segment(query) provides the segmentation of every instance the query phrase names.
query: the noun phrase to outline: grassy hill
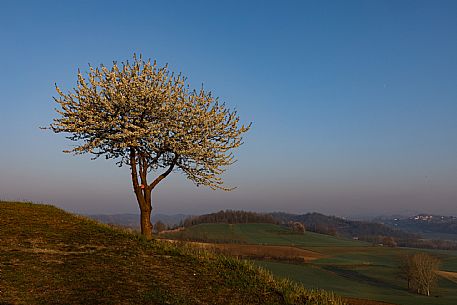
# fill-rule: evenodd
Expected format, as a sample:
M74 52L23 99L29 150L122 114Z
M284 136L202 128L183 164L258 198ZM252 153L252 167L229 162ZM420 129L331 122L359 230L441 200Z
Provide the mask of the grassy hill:
M51 206L22 203L12 203L0 202L0 305L21 304L168 304L331 304L338 305L343 303L340 299L327 292L312 292L288 281L275 279L267 272L259 269L251 263L213 254L187 246L179 246L163 241L147 241L136 235L95 222L86 218L76 216Z
M369 243L339 238L327 235L319 234L311 232L306 232L306 234L299 234L292 232L287 228L274 224L269 224L255 223L253 224L199 224L174 233L164 234L164 236L174 238L202 241L243 243L254 244L285 245L306 246L334 246L338 247L355 246L369 246Z
M448 305L457 305L457 251L433 250L424 250L405 248L393 248L378 246L363 242L350 239L345 239L309 232L302 234L295 233L286 228L272 224L200 224L165 236L169 238L206 241L223 243L228 242L238 243L240 246L255 245L259 246L258 253L263 253L262 248L266 245L291 246L315 253L313 257L297 264L296 260L292 263L286 259L265 258L260 255L254 258L257 264L271 271L276 275L301 283L306 287L318 288L332 290L343 296L382 301L395 304L409 305ZM420 296L406 291L406 282L400 278L399 265L401 255L414 253L419 251L427 252L437 256L442 260L441 268L444 272L439 280L439 287L432 291L433 297ZM244 250L240 247L240 253Z

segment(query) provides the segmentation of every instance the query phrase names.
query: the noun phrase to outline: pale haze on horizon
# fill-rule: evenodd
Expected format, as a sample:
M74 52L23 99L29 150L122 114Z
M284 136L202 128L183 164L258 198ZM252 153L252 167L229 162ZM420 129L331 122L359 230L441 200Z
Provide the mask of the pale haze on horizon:
M3 72L0 76L0 200L26 200L49 203L77 213L138 213L138 208L132 187L128 168L118 168L113 160L91 160L89 155L75 156L61 152L75 144L63 136L38 129L48 125L57 114L54 110L55 82L66 92L75 86L78 68L86 73L89 63L94 66L130 60L135 52L185 74L194 88L204 85L231 108L236 108L243 122L254 124L244 138L245 144L235 151L238 162L229 168L224 178L228 186L237 186L233 192L213 191L204 187L197 187L178 172L173 173L158 186L153 198L153 213L176 213L197 214L226 209L303 213L315 211L340 216L430 212L457 216L457 1L255 1L247 2L183 1L164 2L138 1L127 4L121 1L27 2L2 1L0 5L0 50Z

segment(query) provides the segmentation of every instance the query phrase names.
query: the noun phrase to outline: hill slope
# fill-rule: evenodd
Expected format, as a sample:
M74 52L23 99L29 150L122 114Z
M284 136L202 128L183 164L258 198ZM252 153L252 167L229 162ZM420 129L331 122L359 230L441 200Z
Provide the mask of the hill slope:
M277 212L270 214L280 222L296 221L304 224L307 230L325 234L334 234L349 238L355 237L356 236L368 240L375 236L390 236L395 238L406 239L416 238L420 237L416 234L405 232L397 228L393 228L380 223L349 220L338 217L325 215L318 213L309 213L300 215Z
M162 235L167 237L185 240L217 242L223 242L272 245L288 245L313 247L326 246L344 247L351 246L369 246L370 244L361 241L357 241L311 232L306 232L305 234L295 233L289 229L278 225L265 223L249 224L222 224L211 223L209 224L200 224L192 226L180 231Z
M266 272L261 271L249 263L159 241L146 241L137 236L70 214L51 206L20 203L4 203L0 204L0 304L189 304L343 304L340 300L325 292L313 293L289 282L275 280Z
M204 215L190 217L184 220L183 224L185 228L201 224L207 224L211 223L222 224L243 224L264 223L290 225L290 223L298 222L303 224L307 231L323 234L343 237L348 238L355 238L371 242L382 243L385 237L388 237L391 244L395 243L394 239L401 242L404 245L406 241L415 240L421 237L417 234L403 231L397 228L374 222L355 221L333 216L329 216L318 213L296 214L290 214L281 212L277 212L265 214L239 210L223 210L218 212Z

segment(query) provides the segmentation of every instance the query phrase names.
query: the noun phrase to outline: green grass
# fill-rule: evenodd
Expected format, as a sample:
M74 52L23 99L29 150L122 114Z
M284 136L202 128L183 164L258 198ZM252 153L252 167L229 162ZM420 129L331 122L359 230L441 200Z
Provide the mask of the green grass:
M326 235L309 232L302 234L293 233L289 229L273 224L200 224L188 228L183 231L164 235L165 237L200 241L205 240L215 242L233 242L253 244L272 245L293 245L299 247L308 247L331 246L338 247L359 246L363 247L371 245L365 242L343 239Z
M457 272L457 251L415 249L407 248L394 248L375 246L364 242L349 240L308 232L304 234L295 234L286 228L271 224L200 224L186 229L180 232L168 235L169 238L198 239L216 242L231 241L250 244L291 245L320 253L323 257L306 264L295 264L287 262L269 261L256 261L256 264L270 270L275 275L301 283L306 287L332 290L344 296L383 301L396 304L451 305L457 304L457 284L443 278L439 280L439 287L431 291L434 297L424 297L406 291L406 282L399 277L399 265L401 256L422 251L438 256L442 259L441 270Z
M379 266L361 266L341 267L333 265L297 264L282 263L280 262L256 261L257 264L273 272L275 275L293 280L300 283L309 288L330 289L344 296L382 301L396 304L413 305L421 304L440 305L453 305L457 304L457 284L444 279L439 280L439 288L434 290L432 297L420 296L406 291L405 286L405 282L398 277L398 269L389 267Z
M141 237L88 219L70 214L51 206L20 203L10 203L0 202L0 305L23 304L31 305L52 304L209 304L293 304L340 305L344 302L329 292L305 290L302 286L286 280L277 280L268 272L257 267L250 262L217 255L184 245L179 245L157 240L147 241Z

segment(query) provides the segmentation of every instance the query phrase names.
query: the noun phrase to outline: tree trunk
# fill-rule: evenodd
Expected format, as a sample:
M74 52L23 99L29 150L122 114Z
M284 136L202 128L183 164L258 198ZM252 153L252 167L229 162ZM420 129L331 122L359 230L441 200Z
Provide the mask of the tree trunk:
M151 200L151 190L138 188L135 191L136 196L140 210L141 214L140 216L141 234L148 239L152 239L153 226L151 222L151 213L152 209Z
M152 238L152 234L153 226L151 222L151 213L150 202L149 204L149 208L142 208L140 204L141 218L141 234L147 238L148 240Z
M151 191L147 190L135 189L135 193L140 210L141 215L140 216L141 234L145 236L147 239L151 239L152 237L153 226L151 222L151 213L152 209L151 200Z
M147 167L146 162L144 156L139 155L137 163L137 155L134 148L130 148L130 160L131 172L133 187L134 192L140 209L141 215L140 217L141 233L144 236L148 239L152 239L152 233L153 227L150 218L152 209L151 200L151 194L152 188L149 188L147 182ZM139 172L137 169L137 164L139 167Z
M148 239L152 239L152 234L153 226L150 219L152 209L151 200L151 193L155 186L169 174L170 174L178 160L179 155L176 154L168 169L164 173L160 175L150 184L148 184L147 179L148 168L150 164L145 156L145 154L140 152L138 155L134 147L130 147L130 158L131 174L134 192L136 196L141 212L141 234ZM139 168L137 170L137 164ZM159 154L157 158L161 155Z

